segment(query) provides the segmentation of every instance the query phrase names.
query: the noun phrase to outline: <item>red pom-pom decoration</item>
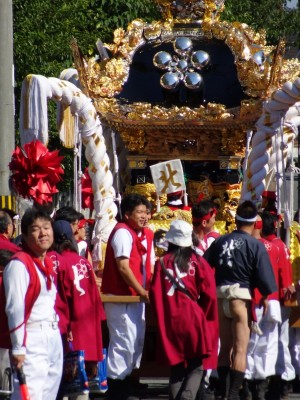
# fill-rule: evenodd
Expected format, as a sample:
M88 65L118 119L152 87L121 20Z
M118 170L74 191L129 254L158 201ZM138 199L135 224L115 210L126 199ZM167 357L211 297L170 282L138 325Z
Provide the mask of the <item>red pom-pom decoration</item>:
M11 162L9 163L9 167L12 172L12 180L14 187L18 194L26 198L33 199L35 203L43 204L52 202L52 195L58 192L56 185L61 180L64 172L61 163L63 156L58 155L58 150L50 152L40 141L33 141L24 145L24 149L17 147L13 153Z

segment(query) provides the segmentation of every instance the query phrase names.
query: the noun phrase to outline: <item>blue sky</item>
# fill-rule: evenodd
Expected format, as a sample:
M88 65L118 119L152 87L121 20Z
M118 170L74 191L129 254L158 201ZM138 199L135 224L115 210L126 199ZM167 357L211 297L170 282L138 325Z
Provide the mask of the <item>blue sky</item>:
M291 6L289 7L295 8L297 6L298 2L298 0L288 0L287 2L288 6Z

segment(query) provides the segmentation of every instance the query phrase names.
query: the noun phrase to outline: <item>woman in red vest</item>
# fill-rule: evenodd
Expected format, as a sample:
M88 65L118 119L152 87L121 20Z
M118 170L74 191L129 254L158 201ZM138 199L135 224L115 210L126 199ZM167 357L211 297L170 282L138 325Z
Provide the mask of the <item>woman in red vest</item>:
M72 229L69 222L62 220L54 221L53 227L54 235L54 249L58 254L58 264L57 268L58 278L63 287L64 295L68 304L69 322L67 329L68 333L68 339L71 345L72 350L84 350L85 354L85 361L94 363L102 360L102 340L101 321L104 316L103 307L92 267L87 259L77 254L74 244L74 239ZM54 259L55 252L50 252L50 258Z
M165 256L160 259L155 266L153 280L151 284L150 297L157 319L159 344L158 361L171 366L170 385L170 399L178 400L195 399L199 388L203 372L203 360L218 352L213 347L218 345L211 338L208 321L213 321L217 331L218 329L218 321L216 291L214 275L210 266L201 256L197 255L192 246L192 226L183 220L176 220L171 223L170 229L164 238L170 243Z

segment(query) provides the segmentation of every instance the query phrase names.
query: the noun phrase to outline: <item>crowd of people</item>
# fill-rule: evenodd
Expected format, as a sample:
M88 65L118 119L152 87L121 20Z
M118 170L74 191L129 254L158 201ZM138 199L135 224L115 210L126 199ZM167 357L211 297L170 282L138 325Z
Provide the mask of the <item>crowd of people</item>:
M169 400L238 400L287 399L291 381L295 382L296 374L300 369L297 336L289 327L290 308L285 306L285 301L292 299L296 292L292 277L292 268L287 247L277 235L279 220L274 204L259 211L251 201L245 201L237 207L235 218L235 231L221 236L214 228L217 210L211 200L200 200L191 207L192 224L182 220L173 220L163 239L163 255L157 256L155 235L148 225L152 207L147 199L138 194L129 194L122 199L119 218L108 239L103 272L100 279L91 262L90 248L86 241L86 226L88 222L83 215L71 207L62 207L52 216L45 210L34 207L27 209L21 220L21 237L14 243L14 215L8 210L0 210L0 290L1 304L0 357L1 367L11 364L13 371L13 388L12 399L21 399L18 375L20 370L24 371L31 400L62 399L64 358L70 351L84 351L86 372L90 380L97 372L98 364L103 358L102 321L106 320L109 336L107 363L107 400L138 400L139 396L133 372L140 367L144 347L146 326L145 307L148 302L157 321L157 363L169 366ZM103 304L98 289L111 300Z

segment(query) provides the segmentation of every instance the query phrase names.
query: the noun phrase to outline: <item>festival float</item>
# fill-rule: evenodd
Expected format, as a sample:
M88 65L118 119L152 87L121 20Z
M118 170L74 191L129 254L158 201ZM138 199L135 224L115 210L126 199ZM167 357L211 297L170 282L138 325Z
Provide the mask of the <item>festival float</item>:
M187 192L192 203L200 196L207 198L214 197L219 203L219 228L223 234L230 216L240 201L251 200L260 205L263 190L276 190L278 208L283 213L285 228L292 233L299 227L291 223L294 210L293 185L288 189L286 178L287 168L292 183L297 170L293 161L293 149L300 122L299 102L300 98L299 60L284 58L284 42L280 41L277 46L268 46L264 32L257 32L242 22L228 22L222 19L224 0L179 1L156 0L162 19L149 23L139 19L132 21L126 29L115 30L113 44L97 43L98 55L90 58L84 57L75 38L71 44L75 67L62 72L60 78L48 78L38 75L28 75L23 82L20 121L20 131L22 147L36 139L47 146L48 138L47 102L51 100L57 104L59 133L63 146L74 147L76 158L80 152L77 146L78 141L83 144L92 188L95 223L94 242L94 262L103 264L103 249L116 220L121 194L135 191L143 194L156 205L159 197L160 206L151 222L154 229L165 227L178 215L163 207L170 186L158 197L156 187L151 178L150 167L158 163L180 159L183 167ZM75 177L75 208L80 205L82 171ZM294 263L300 256L295 236L291 234L288 238ZM295 268L295 282L299 279Z

